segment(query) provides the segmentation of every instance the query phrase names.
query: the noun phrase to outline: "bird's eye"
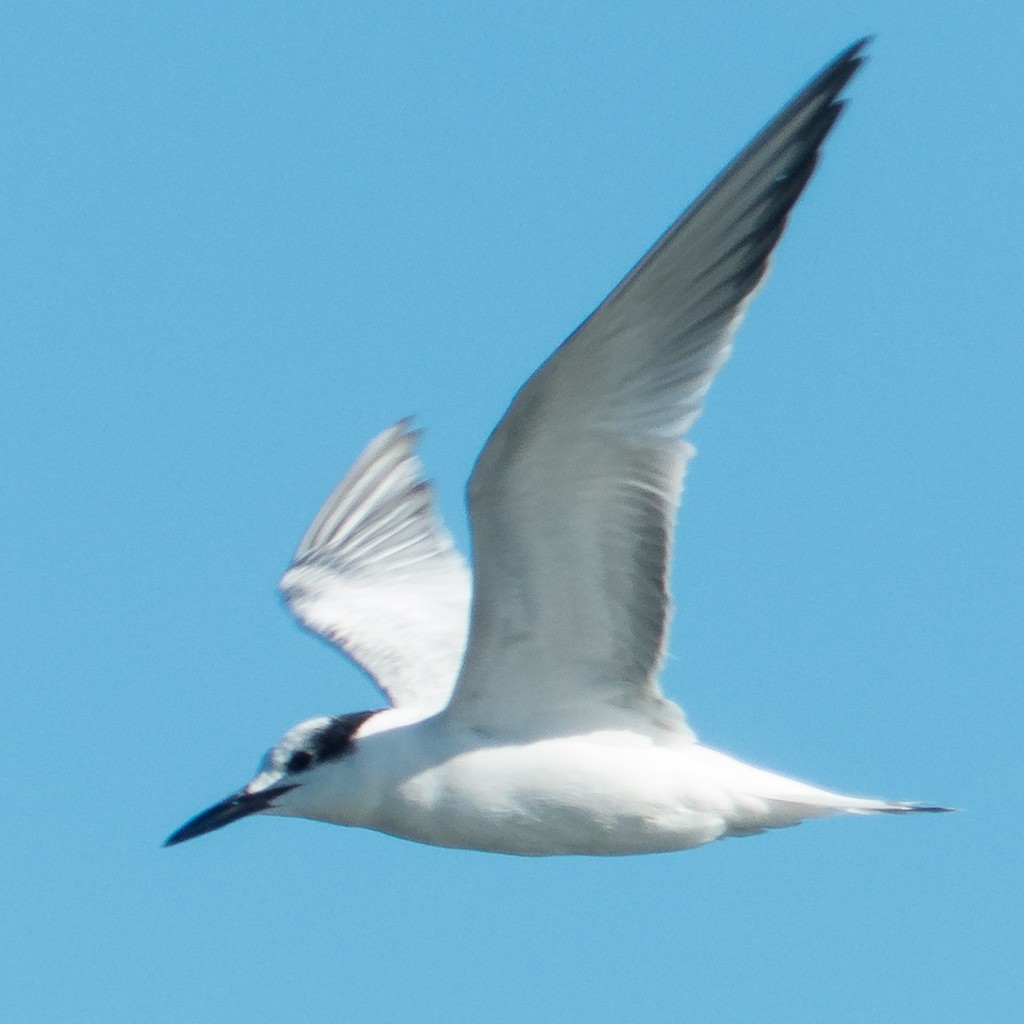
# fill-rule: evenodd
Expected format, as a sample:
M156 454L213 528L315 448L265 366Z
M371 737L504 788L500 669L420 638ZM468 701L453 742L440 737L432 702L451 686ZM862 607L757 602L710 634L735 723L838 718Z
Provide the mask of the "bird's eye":
M308 769L313 759L311 754L305 750L296 750L291 754L286 765L287 771L291 773L301 772Z

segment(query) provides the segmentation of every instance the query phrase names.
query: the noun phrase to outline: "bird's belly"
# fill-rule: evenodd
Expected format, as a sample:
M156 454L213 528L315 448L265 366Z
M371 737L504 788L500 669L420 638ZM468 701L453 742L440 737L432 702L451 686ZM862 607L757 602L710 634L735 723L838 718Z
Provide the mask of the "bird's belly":
M587 854L617 855L685 849L713 841L724 834L728 825L720 796L702 786L699 779L688 775L684 755L666 748L597 744L559 739L524 745L471 750L407 776L382 803L370 827L417 841L436 845L527 855Z

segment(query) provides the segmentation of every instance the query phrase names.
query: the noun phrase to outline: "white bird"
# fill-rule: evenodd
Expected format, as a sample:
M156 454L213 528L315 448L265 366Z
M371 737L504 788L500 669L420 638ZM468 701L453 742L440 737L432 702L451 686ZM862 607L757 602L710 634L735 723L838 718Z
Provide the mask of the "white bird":
M368 828L429 844L526 855L618 855L677 850L839 813L937 811L943 808L841 795L749 765L699 743L678 706L663 696L658 685L670 608L667 573L675 513L692 447L685 441L715 374L730 353L730 341L841 108L840 92L862 62L863 39L839 55L772 120L669 229L592 314L521 388L477 459L467 488L474 558L473 578L435 513L407 422L386 429L366 449L312 522L280 584L286 601L300 622L350 656L372 676L391 704L387 709L312 719L295 726L268 752L256 776L243 789L192 819L165 841L174 845L255 813L294 816Z

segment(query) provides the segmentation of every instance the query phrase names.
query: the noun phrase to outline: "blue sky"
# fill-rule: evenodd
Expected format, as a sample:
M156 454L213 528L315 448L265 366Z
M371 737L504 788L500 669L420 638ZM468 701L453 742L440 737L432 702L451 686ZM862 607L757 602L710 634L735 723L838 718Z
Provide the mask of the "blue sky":
M17 1022L331 1020L487 1022L1017 1020L1021 1001L1020 758L1022 629L1022 135L1019 4L819 3L138 4L25 4L0 16L3 221L0 243L0 555L5 571L1 745L6 780L0 897L3 1018ZM298 629L278 605L274 583L319 503L367 440L391 421L415 413L446 518L465 546L462 486L475 455L515 389L762 123L837 50L869 31L878 35L842 118L699 424L675 555L677 613L664 683L706 741L752 761L847 791L954 804L959 815L842 820L650 858L527 860L424 848L375 834L289 820L251 820L171 851L158 846L171 829L248 778L263 750L298 719L375 706L378 697L358 672Z

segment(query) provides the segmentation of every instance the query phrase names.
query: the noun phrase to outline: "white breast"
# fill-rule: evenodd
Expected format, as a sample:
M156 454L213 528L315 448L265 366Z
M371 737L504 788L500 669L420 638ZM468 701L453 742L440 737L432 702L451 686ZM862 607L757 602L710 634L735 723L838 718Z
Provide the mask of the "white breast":
M441 747L434 742L428 722L405 731L404 754L418 746L417 764L407 760L391 781L380 789L382 797L362 825L414 840L439 845L530 855L567 854L623 854L683 849L712 841L726 832L737 801L695 763L694 744L682 749L660 746L646 737L624 732L555 737L501 745L483 745L466 736L463 745ZM385 755L393 744L385 741L370 756ZM408 742L408 733L420 733L414 746Z

